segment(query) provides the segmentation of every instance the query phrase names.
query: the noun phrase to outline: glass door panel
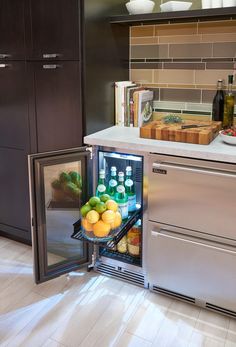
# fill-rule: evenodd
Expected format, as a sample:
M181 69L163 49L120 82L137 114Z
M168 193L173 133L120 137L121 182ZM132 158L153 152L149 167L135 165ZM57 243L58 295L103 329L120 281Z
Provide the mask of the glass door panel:
M80 265L88 262L88 249L85 243L72 239L71 236L74 230L73 224L80 218L80 208L87 198L91 184L87 179L89 167L91 166L90 153L84 148L81 149L56 152L30 156L31 170L31 188L32 216L34 220L33 233L35 261L35 276L38 283L57 276L76 268Z

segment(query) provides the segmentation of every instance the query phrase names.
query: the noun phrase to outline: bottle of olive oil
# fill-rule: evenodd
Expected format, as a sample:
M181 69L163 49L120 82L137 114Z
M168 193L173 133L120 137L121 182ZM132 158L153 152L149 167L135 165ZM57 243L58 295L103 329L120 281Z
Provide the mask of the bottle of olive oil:
M234 97L232 90L233 82L233 75L229 75L228 78L228 90L225 96L224 108L223 125L224 130L233 126L234 116L234 106L235 102Z

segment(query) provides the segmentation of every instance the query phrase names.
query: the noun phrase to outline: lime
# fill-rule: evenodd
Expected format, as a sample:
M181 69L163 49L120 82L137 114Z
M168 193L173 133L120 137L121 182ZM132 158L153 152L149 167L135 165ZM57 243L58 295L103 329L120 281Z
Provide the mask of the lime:
M108 194L104 194L100 196L100 200L105 203L107 201L111 199L109 195Z
M88 204L89 205L85 204L87 205L83 205L80 210L81 215L84 217L86 217L87 214L90 210L91 212L92 207Z
M95 207L95 209L98 213L102 213L106 211L106 206L104 202L99 202L101 203L97 203Z
M101 202L100 201L100 199L98 197L94 196L90 198L89 203L91 207L95 207L97 203Z

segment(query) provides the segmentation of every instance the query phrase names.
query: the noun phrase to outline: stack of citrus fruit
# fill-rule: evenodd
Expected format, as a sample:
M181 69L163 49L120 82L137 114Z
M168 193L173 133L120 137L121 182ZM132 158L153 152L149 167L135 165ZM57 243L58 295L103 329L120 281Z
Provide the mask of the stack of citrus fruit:
M99 198L95 196L91 198L86 204L82 206L80 211L82 216L82 226L85 230L89 232L93 232L96 237L105 237L109 234L111 230L118 228L122 224L122 219L121 215L118 211L118 206L116 202L110 198L109 194L104 194Z

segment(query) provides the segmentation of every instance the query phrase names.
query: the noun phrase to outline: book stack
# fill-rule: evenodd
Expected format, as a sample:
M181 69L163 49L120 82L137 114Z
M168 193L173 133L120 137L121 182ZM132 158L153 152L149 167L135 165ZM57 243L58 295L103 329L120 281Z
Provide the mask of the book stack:
M147 89L141 86L130 81L121 81L119 82L115 82L115 109L116 125L120 126L135 127L140 127L149 122L152 121L153 109L153 91Z

